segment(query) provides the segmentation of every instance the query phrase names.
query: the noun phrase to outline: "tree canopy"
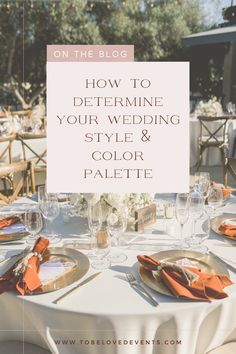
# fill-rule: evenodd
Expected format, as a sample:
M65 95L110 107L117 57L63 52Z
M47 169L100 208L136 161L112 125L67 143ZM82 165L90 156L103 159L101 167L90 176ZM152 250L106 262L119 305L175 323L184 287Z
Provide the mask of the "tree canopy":
M1 51L0 72L0 102L11 104L17 104L25 108L31 107L40 94L45 91L46 62L46 44L135 44L135 61L177 60L181 59L181 40L182 36L204 29L204 14L201 0L117 0L111 1L103 0L99 1L67 0L19 0L0 3L0 47Z

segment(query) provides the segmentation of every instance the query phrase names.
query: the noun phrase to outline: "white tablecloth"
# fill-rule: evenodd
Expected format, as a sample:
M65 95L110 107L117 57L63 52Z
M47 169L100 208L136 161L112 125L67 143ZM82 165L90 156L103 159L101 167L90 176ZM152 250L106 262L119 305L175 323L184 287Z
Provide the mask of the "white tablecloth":
M128 257L127 261L120 265L115 265L104 271L89 283L85 285L58 304L52 304L53 300L65 292L68 288L48 294L21 297L11 293L5 293L0 296L0 341L5 340L23 339L28 342L40 345L51 350L55 354L154 354L203 354L227 341L232 339L236 340L236 284L227 288L228 298L210 303L185 301L169 298L153 292L160 303L159 307L154 307L128 284L124 273L132 269L137 275L136 254L151 254L166 248L159 246L151 247L147 252L141 245L139 250L130 249L124 250ZM230 260L235 260L235 249L212 232L207 244L212 250ZM65 224L60 216L54 225L64 236L85 232L85 225L79 222ZM236 201L224 208L224 212L236 212ZM1 250L11 250L25 245L6 246L1 245ZM84 278L96 271L91 268ZM231 279L236 281L236 274L231 273Z
M198 143L198 139L200 135L200 125L198 119L195 117L191 117L190 120L190 166L193 167L198 162L199 154ZM205 165L211 166L220 165L222 164L221 156L220 152L218 148L208 148L204 153L203 157L203 161L202 164ZM233 120L228 123L229 143L229 150L230 156L232 156L232 152L234 141L236 137L236 120ZM215 125L219 124L216 121Z

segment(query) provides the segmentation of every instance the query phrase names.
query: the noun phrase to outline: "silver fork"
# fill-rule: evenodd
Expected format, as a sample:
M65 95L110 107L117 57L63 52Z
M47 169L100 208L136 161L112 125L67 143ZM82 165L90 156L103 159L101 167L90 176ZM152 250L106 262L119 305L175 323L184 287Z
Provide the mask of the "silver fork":
M154 306L158 306L159 304L149 291L134 277L132 273L126 273L126 276L128 281L131 285L132 286L139 288L146 294L153 304Z

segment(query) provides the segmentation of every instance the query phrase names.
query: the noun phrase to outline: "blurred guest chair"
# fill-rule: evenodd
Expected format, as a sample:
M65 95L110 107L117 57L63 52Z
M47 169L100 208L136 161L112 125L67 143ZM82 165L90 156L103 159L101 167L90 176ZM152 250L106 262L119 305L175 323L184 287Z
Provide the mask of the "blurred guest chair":
M198 118L200 125L200 134L198 143L199 149L199 158L196 166L198 171L202 163L203 154L206 149L214 147L219 149L221 153L222 159L222 165L224 165L226 157L228 156L229 145L228 132L228 124L229 116L215 117L203 116L199 116Z
M0 166L2 161L9 163L13 162L12 161L12 144L15 139L15 134L14 134L4 137L1 136L0 139L0 144L2 143L3 147L4 146L2 151L0 153Z
M0 198L4 203L9 204L16 200L20 194L22 195L24 194L29 195L29 177L31 180L31 185L32 193L35 193L35 184L34 167L32 162L28 161L21 161L2 166L0 166L0 179L4 181L4 191L0 191Z

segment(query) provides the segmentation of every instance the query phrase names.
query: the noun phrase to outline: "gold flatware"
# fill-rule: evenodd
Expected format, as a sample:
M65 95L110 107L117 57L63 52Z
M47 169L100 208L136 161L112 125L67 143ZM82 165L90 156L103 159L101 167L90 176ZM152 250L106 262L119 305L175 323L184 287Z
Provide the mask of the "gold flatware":
M66 297L70 294L77 290L78 289L92 280L100 274L101 274L101 272L97 272L99 273L96 273L90 276L80 283L74 287L72 288L61 296L53 301L52 303L56 304Z
M140 282L134 277L132 273L126 273L126 276L128 281L131 285L132 286L136 287L140 289L146 294L153 304L154 306L158 306L159 304L149 291L143 286L141 282Z

